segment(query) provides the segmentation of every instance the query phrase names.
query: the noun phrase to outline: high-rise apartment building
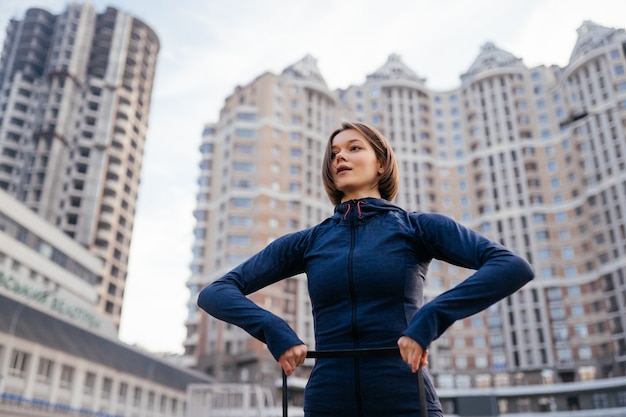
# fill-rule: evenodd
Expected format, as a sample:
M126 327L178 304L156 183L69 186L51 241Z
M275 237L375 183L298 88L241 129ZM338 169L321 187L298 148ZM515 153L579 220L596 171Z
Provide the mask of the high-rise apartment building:
M0 60L0 187L69 235L103 260L103 271L98 280L100 309L119 325L139 182L159 41L154 31L140 20L114 8L108 8L102 13L97 13L89 2L69 4L63 13L56 15L39 8L27 9L23 20L10 20Z
M276 377L279 369L262 345L238 329L212 319L195 308L195 295L204 286L282 234L313 225L333 213L320 180L320 164L327 136L344 119L365 121L383 132L395 148L402 180L396 203L406 209L441 212L511 248L528 259L536 270L536 279L520 291L482 313L458 322L430 347L429 367L438 388L465 388L576 381L626 375L626 169L626 32L583 22L568 65L528 67L520 59L488 42L460 81L460 87L447 91L434 91L395 54L362 84L330 92L310 56L277 74L265 73L229 96L217 122L207 126L203 135L191 279L187 282L191 292L186 354L195 358L198 368L224 380L265 381L266 376ZM305 277L295 277L251 295L254 301L284 317L309 346L314 346ZM464 279L471 271L433 261L428 275L426 298L432 298Z
M219 123L205 127L201 148L202 156L195 234L193 272L188 284L194 295L205 284L263 247L270 241L286 233L314 225L327 216L332 209L324 192L319 171L327 134L343 118L349 114L337 95L329 90L316 65L315 59L308 56L278 74L264 73L247 86L238 89L227 99ZM210 319L196 310L192 301L186 353L198 358L198 366L227 380L259 380L267 376L270 381L274 379L276 370L273 359L259 342L251 339L241 330ZM294 277L253 296L254 300L286 318L305 340L313 341L310 307L304 277ZM241 367L242 361L253 367Z

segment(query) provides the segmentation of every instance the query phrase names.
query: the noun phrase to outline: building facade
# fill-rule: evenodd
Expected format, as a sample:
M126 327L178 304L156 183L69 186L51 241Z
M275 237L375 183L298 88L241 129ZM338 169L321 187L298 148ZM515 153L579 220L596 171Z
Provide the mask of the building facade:
M0 60L0 187L104 260L105 266L96 281L99 308L119 326L136 204L159 41L154 31L140 20L113 8L97 14L89 2L69 4L63 13L56 15L42 9L32 8L27 10L23 19L9 22Z
M227 99L219 122L206 127L203 134L201 172L199 179L198 206L194 213L197 221L193 251L192 275L188 284L194 295L207 283L207 275L214 279L265 246L270 241L288 232L311 226L327 216L331 209L324 192L319 173L327 132L338 123L346 109L336 95L329 90L318 69L314 58L307 56L278 75L267 73L261 75L247 86L239 88ZM210 319L195 309L195 302L191 299L188 325L190 332L185 344L187 355L198 358L197 367L226 381L273 381L276 375L276 363L260 343L251 339L241 330ZM305 279L301 276L287 280L253 296L256 301L284 317L309 342L313 342L312 323Z
M97 287L93 285L102 270L105 262L5 192L0 189L0 416L35 417L55 415L87 415L107 417L186 417L187 389L191 384L209 384L213 381L205 375L187 369L118 341L115 320L99 311Z
M330 92L310 56L277 74L264 73L229 96L217 122L206 127L203 137L191 278L186 354L195 359L197 368L223 381L262 382L279 376L279 368L262 346L237 328L216 321L194 308L198 290L282 234L316 224L333 213L320 181L320 164L326 138L342 119L357 120L372 124L387 136L395 150L401 173L401 188L395 203L407 209L443 213L509 247L532 262L537 278L517 293L476 316L458 322L430 347L429 367L437 387L442 390L499 387L606 379L626 376L626 215L626 170L626 32L585 21L578 30L578 38L567 67L527 67L520 58L487 42L469 69L461 77L459 87L448 91L434 91L395 54L362 84ZM304 277L295 277L251 295L254 301L286 318L305 342L313 347L312 326ZM471 271L433 261L427 281L426 298L432 298L464 279ZM306 378L307 367L300 370L302 378Z

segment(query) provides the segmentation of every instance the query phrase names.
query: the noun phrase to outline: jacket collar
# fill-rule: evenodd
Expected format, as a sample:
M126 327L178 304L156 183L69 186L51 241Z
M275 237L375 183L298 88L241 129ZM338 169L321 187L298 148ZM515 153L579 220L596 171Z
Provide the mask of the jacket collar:
M336 222L344 221L353 218L359 220L364 220L383 212L402 210L400 207L386 200L378 198L369 197L367 198L347 201L335 206L333 218Z

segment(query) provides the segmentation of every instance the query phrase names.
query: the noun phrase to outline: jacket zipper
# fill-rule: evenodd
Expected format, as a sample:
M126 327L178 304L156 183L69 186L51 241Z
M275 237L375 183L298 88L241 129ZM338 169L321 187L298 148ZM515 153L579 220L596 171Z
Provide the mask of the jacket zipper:
M353 269L353 256L356 240L356 228L355 213L353 212L349 219L350 223L350 247L348 257L348 270L349 290L352 310L351 323L353 338L353 348L359 348L360 344L357 329L357 309ZM360 368L360 359L355 356L354 361L355 370L354 374L355 380L355 397L357 416L363 416L363 411L361 401ZM350 210L350 202L348 205L346 216ZM360 213L360 207L358 202L357 205L358 210Z

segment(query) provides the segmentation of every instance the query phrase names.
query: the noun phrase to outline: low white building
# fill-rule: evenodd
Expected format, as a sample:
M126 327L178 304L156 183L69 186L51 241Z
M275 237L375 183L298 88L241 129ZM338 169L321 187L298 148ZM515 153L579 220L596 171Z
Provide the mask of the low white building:
M103 265L100 260L79 244L4 192L0 190L0 416L38 417L47 415L116 416L168 416L183 417L186 413L186 390L190 383L211 383L209 378L122 343L117 338L117 330L112 320L97 313L97 289Z

